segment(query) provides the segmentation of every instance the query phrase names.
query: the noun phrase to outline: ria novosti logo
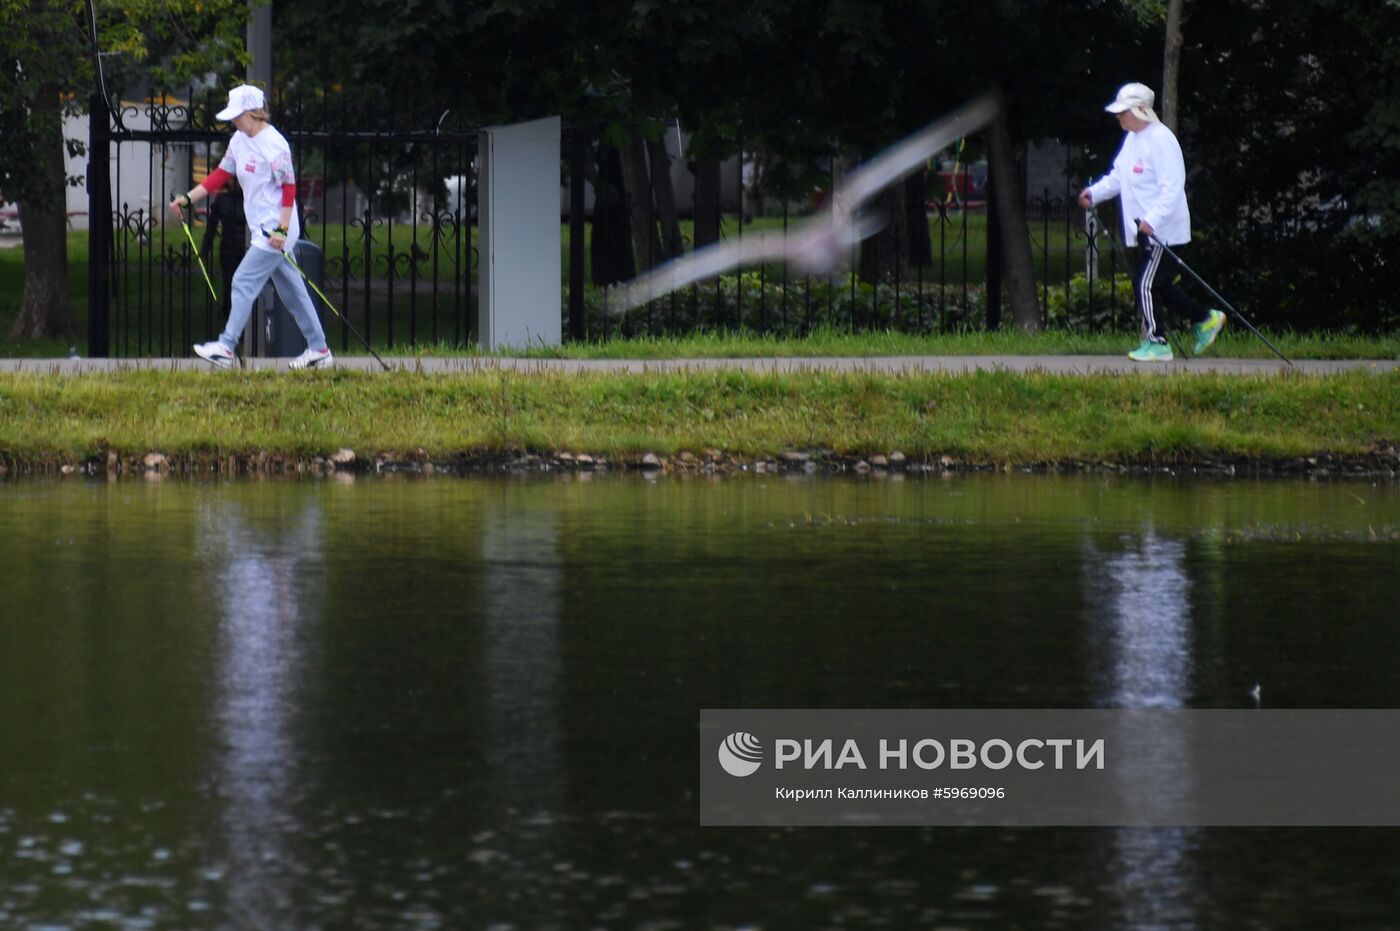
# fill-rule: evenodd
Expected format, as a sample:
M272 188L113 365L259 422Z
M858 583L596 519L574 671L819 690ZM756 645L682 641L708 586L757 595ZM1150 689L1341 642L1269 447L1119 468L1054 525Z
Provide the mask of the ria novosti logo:
M744 777L751 775L759 768L762 762L763 754L761 742L752 734L745 732L733 732L720 745L718 752L719 761L723 769L731 776Z

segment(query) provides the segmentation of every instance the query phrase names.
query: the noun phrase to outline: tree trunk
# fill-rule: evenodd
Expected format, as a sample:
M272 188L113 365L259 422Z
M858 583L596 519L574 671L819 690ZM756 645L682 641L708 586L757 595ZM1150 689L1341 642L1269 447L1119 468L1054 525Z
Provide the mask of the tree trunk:
M58 339L76 339L77 325L69 292L66 234L66 183L60 90L57 85L48 85L35 97L28 124L35 138L32 182L18 208L22 226L25 280L20 312L9 335L10 340L39 338Z
M1162 94L1162 122L1175 134L1178 130L1178 90L1181 54L1184 39L1182 24L1184 0L1169 0L1167 13Z
M694 209L694 247L698 248L718 242L721 210L721 166L719 160L708 159L691 163L691 170L695 178Z
M669 259L680 256L684 250L671 175L671 160L662 139L647 142L653 192L663 237L664 257Z
M871 284L893 279L896 273L908 267L908 241L904 184L896 183L885 188L874 200L874 209L884 222L878 232L861 242L858 263L859 278L863 282Z
M635 274L628 232L629 220L619 152L614 146L601 142L596 153L598 166L590 255L593 283L600 286L613 284L632 278Z
M1000 228L999 211L997 206L998 192L996 185L989 180L987 184L988 204L987 209L987 242L985 271L986 281L986 316L985 323L987 331L995 331L1000 329L1002 321L1003 271L1002 249L1004 240Z
M1028 333L1039 332L1042 328L1041 314L1036 292L1029 229L1025 214L1025 203L1018 162L1007 115L1003 108L988 127L988 155L990 180L996 191L995 203L1001 236L1003 280L1010 298L1013 318L1019 328Z
M663 254L657 230L651 183L648 176L645 147L641 140L633 138L622 152L622 171L628 199L632 240L635 259L638 268L644 272L650 270L662 260Z

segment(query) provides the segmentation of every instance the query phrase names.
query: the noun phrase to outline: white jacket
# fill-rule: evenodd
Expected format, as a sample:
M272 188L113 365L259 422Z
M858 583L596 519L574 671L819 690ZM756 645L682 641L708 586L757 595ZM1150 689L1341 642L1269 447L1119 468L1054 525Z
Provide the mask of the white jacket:
M1181 148L1174 134L1160 122L1152 122L1140 131L1127 133L1110 172L1088 188L1092 202L1097 204L1121 195L1125 241L1135 243L1137 234L1134 218L1144 219L1151 225L1158 239L1170 246L1188 243L1191 239L1190 218L1185 192L1185 168Z

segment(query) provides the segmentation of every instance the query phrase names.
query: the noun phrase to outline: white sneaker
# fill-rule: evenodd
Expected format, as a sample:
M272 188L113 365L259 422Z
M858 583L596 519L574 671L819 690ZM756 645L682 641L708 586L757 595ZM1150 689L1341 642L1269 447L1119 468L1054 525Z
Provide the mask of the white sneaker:
M320 351L308 349L300 355L289 362L289 368L293 369L316 368L334 368L334 356L328 348Z
M193 345L194 354L220 368L230 368L236 363L236 356L223 344L218 340L210 342Z

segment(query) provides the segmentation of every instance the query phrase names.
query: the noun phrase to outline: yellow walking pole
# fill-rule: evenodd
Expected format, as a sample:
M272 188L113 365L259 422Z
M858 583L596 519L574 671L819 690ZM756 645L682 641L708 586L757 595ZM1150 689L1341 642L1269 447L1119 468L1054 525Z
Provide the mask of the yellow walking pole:
M945 206L957 203L957 197L959 193L959 177L961 166L961 160L966 140L966 136L959 140L955 156L954 165L951 181L952 190L945 192ZM962 199L966 201L966 194L964 190Z
M204 264L199 250L195 245L191 231L182 214L180 216L182 227L195 255L215 303L218 303L219 298Z

